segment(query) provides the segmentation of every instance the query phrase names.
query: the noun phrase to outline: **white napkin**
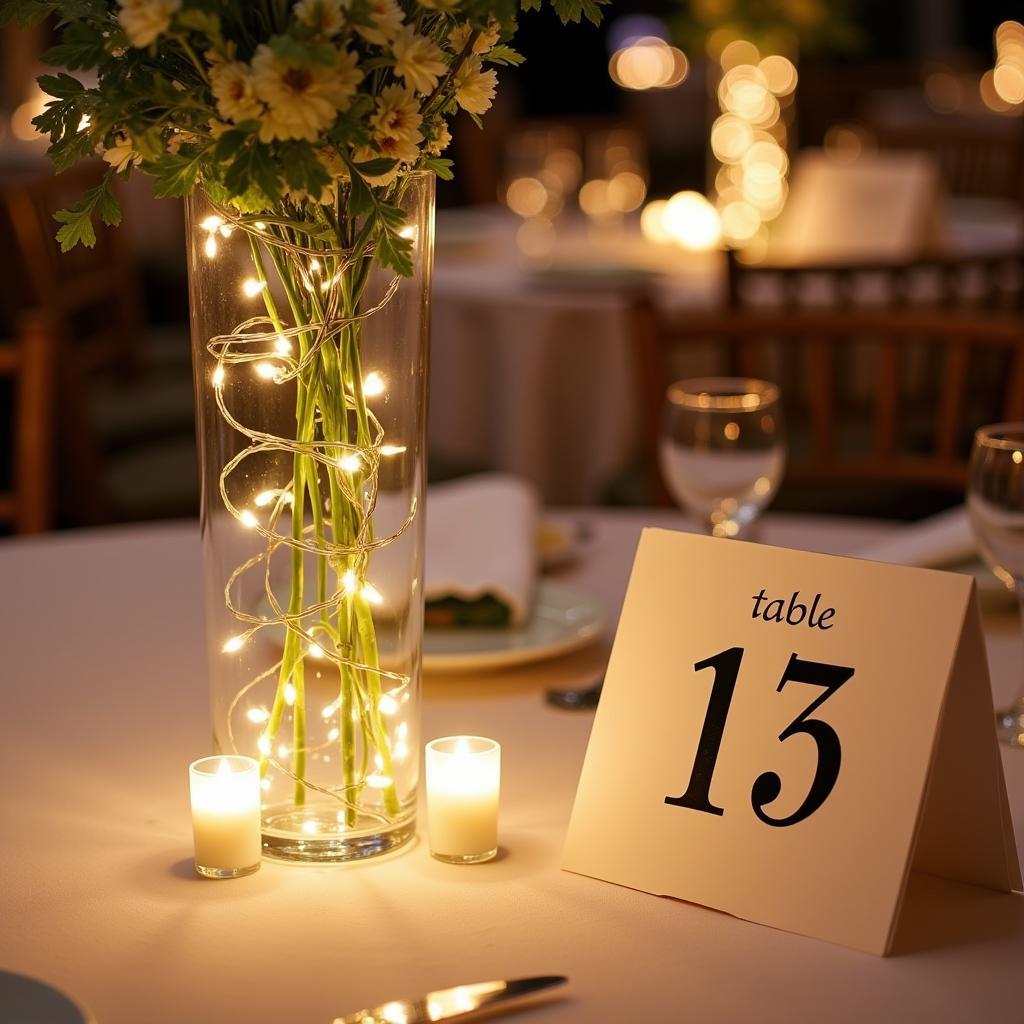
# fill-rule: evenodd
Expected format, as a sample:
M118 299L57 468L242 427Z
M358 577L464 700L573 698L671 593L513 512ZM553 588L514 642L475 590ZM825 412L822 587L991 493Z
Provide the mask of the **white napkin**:
M860 557L877 561L931 568L951 565L975 558L977 551L966 508L962 505L930 517L894 532L892 536L871 545L858 553Z
M453 597L472 602L489 594L510 608L511 625L523 625L530 618L537 572L536 528L539 504L537 494L527 480L504 474L488 473L429 487L427 501L425 596L427 602Z

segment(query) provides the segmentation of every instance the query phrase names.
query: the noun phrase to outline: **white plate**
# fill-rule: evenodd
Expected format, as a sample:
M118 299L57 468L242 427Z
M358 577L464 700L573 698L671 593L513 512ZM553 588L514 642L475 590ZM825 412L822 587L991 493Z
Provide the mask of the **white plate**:
M454 627L447 629L425 629L423 644L423 666L426 671L459 672L510 667L562 655L587 645L599 637L605 624L604 610L589 595L566 585L543 580L538 585L532 618L524 627L481 629Z

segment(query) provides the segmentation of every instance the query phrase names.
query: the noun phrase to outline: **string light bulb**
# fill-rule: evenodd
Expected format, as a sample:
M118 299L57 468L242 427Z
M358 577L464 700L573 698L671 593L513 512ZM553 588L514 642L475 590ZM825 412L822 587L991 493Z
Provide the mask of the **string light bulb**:
M380 605L383 603L383 598L379 591L370 583L365 583L361 590L361 595L369 604Z
M265 282L260 281L254 278L247 278L242 284L242 289L247 298L253 298L259 295L265 286Z
M215 236L211 233L206 240L204 248L205 254L208 258L212 259L217 256L218 248Z
M213 372L212 377L212 382L215 388L219 388L223 385L225 378L225 371L223 366L217 366Z
M289 706L294 706L296 701L297 693L295 686L291 683L286 683L284 689L284 697L285 703Z
M221 227L224 222L220 216L216 215L208 215L200 224L201 229L209 233L215 233Z
M394 697L390 694L384 694L379 698L378 707L381 713L385 715L394 715L398 710L398 704Z
M265 722L269 719L270 715L266 708L262 707L254 707L248 709L246 713L248 720L254 724L261 724Z
M258 526L258 519L249 509L243 509L239 514L239 519L243 526L249 529L252 529Z
M382 376L378 372L374 371L366 376L363 382L363 392L366 397L375 397L383 394L386 389L386 385Z
M381 446L380 451L382 456L388 457L400 454L406 452L407 448L403 445L387 444Z
M275 344L276 351L283 355L287 355L291 353L292 349L292 345L288 338L282 335L278 335Z
M246 638L245 634L240 634L229 638L222 646L223 653L232 653L237 651L244 645Z
M280 373L280 367L270 362L263 361L255 364L254 368L257 375L264 380L272 380L277 378Z
M342 580L343 592L348 595L354 594L358 588L358 579L356 574L351 568L343 574Z
M358 471L362 465L362 460L358 453L348 453L338 459L338 466L343 470L350 473Z

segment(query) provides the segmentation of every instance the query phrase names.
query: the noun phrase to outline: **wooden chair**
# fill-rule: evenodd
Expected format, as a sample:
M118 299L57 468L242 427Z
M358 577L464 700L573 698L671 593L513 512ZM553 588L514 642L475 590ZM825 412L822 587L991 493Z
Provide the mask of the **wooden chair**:
M863 119L881 149L910 149L930 153L938 164L944 184L951 194L1005 198L1019 201L1024 195L1024 126L1020 120L988 116L970 118L952 115L934 115L908 121L888 118L874 103L869 102Z
M0 377L9 380L11 400L4 416L9 422L0 435L10 442L3 456L11 478L9 490L0 490L0 521L20 533L31 533L46 530L51 524L53 394L55 343L51 326L40 314L26 314L21 319L18 335L15 339L0 341Z
M1024 248L1014 250L962 256L924 256L914 261L812 264L742 264L734 250L727 250L729 309L788 311L811 309L850 309L860 307L895 307L1024 311Z
M194 505L194 474L187 466L194 457L194 422L187 339L183 330L163 339L145 332L141 307L142 289L127 232L96 223L96 247L60 253L53 213L71 203L100 180L103 167L87 166L56 176L9 181L0 190L0 209L17 258L10 263L21 279L8 283L0 308L17 313L26 303L48 310L61 355L57 361L58 425L62 469L56 504L62 520L76 525L186 514ZM156 343L173 342L173 350Z
M972 432L985 422L1024 419L1024 320L1017 317L985 318L926 311L868 311L801 313L736 313L724 316L667 318L645 299L634 306L634 332L647 470L661 500L668 499L658 471L657 454L662 402L667 384L677 375L671 364L672 352L709 342L725 362L734 351L739 362L725 371L773 380L781 386L790 445L786 481L819 485L905 485L950 493L964 489ZM942 369L936 388L923 396L910 387L912 353L921 349L937 353ZM981 388L975 387L975 363L996 354L1003 368Z
M126 374L134 369L142 326L139 282L124 233L95 221L97 239L94 248L79 247L62 254L55 240L58 223L52 218L56 212L79 199L84 192L100 183L104 165L87 164L58 175L39 176L7 183L0 193L19 258L17 281L21 294L9 297L9 303L48 310L66 348L61 357L73 359L81 373L106 365Z

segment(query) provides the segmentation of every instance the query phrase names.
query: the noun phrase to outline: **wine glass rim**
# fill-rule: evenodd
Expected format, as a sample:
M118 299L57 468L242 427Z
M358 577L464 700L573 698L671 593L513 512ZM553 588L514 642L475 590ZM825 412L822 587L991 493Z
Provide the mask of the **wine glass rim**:
M979 447L986 447L1004 450L1019 450L1024 447L1024 421L1011 421L991 424L978 428L975 433L975 445Z
M755 378L739 377L700 377L680 380L673 383L667 389L666 397L670 403L689 409L717 411L755 411L777 402L779 398L779 387L773 383Z

